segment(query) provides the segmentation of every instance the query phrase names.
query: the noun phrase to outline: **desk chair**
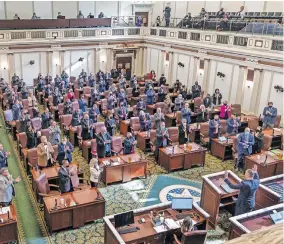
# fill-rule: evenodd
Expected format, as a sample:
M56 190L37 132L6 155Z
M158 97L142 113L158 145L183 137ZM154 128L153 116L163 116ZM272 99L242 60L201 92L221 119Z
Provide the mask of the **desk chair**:
M150 143L151 151L154 152L155 152L155 151L156 147L155 149L156 135L156 130L150 130Z
M168 140L170 145L177 145L180 143L178 142L179 136L178 127L169 127L168 130L169 135L169 139Z
M208 147L207 146L209 142L209 124L206 122L202 123L200 123L200 139L201 143L204 147Z
M201 97L198 97L194 98L194 111L192 112L195 112L199 110L201 103L202 105L202 101Z
M30 168L35 167L37 164L38 163L37 148L35 147L36 148L29 149L25 151L23 151L24 163L24 164L26 167L26 171L29 176L30 174Z
M97 146L96 139L91 139L93 140L87 140L83 141L82 146L82 153L83 157L87 160L88 164L91 158L91 152L94 151L96 152L97 150Z
M76 100L72 102L73 107L73 111L74 111L79 109L79 105L78 100Z
M10 108L9 110L5 110L4 112L4 116L6 128L5 127L6 131L7 132L12 130L13 114L12 110Z
M221 131L220 129L221 135L225 135L227 130L227 121L222 119L221 120Z
M46 136L46 137L49 142L50 132L49 128L46 129L43 129L39 132L41 132L41 136Z
M82 141L83 143L82 139L82 135L81 137L82 132L82 128L81 125L76 126L76 128L78 143L79 149L82 149Z
M121 136L113 136L112 139L111 150L112 154L116 156L116 155L120 155L123 154L123 148L124 150L123 144L123 140Z
M281 120L281 115L277 115L276 118L275 122L274 127L279 128Z
M205 230L198 230L196 231L192 231L184 233L182 237L181 243L184 244L193 244L191 243L198 244L205 244L206 242L207 235L207 231Z
M108 111L107 108L107 99L105 98L101 100L101 111L103 116L106 116Z
M151 129L155 129L155 120L154 115L150 115L151 125Z
M237 116L241 116L241 104L231 104L231 114L235 114Z
M65 135L69 135L69 128L71 124L72 118L72 114L65 114L60 117L60 121L63 131L63 132Z
M264 135L263 145L263 149L261 150L267 151L271 149L271 146L273 138L271 135Z
M256 130L259 125L259 118L250 118L248 121L248 127L252 130Z
M135 137L140 131L140 126L139 117L131 117L130 120L130 124L131 132Z
M23 109L26 110L29 108L28 101L28 99L23 99L22 102Z
M40 131L42 129L41 118L37 118L39 117L31 119L31 124L35 132L36 131Z
M163 102L158 102L155 104L155 108L157 111L157 108L161 108L162 113L164 113L165 107L165 103Z
M22 157L23 160L23 150L26 150L27 146L27 136L25 132L21 132L23 133L19 133L18 136L18 150L20 157Z
M72 185L75 191L76 190L82 190L86 189L90 187L88 183L88 180L84 178L80 178L78 175L78 171L76 174L73 174L75 171L79 168L75 165L74 164L71 168L70 166L70 170L69 172L74 175L72 175L70 178L71 178ZM84 183L80 183L80 180L84 181L85 182L86 182L86 184Z
M182 124L182 115L181 111L177 111L176 114L176 126L178 126Z
M105 128L105 123L103 122L98 122L94 124L94 129L96 134L97 134L101 133L103 128Z
M238 145L238 135L237 135L233 137L233 142L232 151L233 161L235 166L237 165L238 153L238 149L237 151Z

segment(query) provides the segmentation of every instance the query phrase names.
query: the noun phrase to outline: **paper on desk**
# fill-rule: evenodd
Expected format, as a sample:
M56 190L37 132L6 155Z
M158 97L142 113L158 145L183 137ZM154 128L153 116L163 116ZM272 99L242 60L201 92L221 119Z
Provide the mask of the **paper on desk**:
M170 229L176 229L181 227L172 219L168 218L169 219L165 219L165 223L169 228Z
M7 207L0 208L0 214L5 214L9 211L10 213L10 207L9 206Z
M177 220L176 222L181 228L181 225L183 221L183 219L179 220ZM192 219L192 224L194 225L198 223L196 221Z
M168 230L164 225L162 225L154 227L155 231L158 233L164 232Z
M120 164L119 162L114 162L113 161L112 166L116 166Z
M104 161L101 162L106 166L110 164L108 160L106 160Z

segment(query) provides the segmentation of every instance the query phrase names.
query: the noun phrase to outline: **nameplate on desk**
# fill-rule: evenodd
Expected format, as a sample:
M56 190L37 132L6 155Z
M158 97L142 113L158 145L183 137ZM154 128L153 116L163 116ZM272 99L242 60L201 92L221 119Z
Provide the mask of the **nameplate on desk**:
M227 138L223 136L221 137L220 137L217 139L221 142L226 142L227 140Z
M179 224L174 221L173 219L167 218L169 219L165 219L165 226L166 224L168 228L171 229L175 229L180 228Z

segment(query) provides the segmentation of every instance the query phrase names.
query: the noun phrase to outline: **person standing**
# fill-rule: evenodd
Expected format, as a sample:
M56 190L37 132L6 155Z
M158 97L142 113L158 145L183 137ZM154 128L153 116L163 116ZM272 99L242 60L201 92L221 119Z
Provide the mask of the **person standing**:
M101 132L100 133L96 135L97 149L98 156L99 158L103 158L107 156L111 156L111 150L112 138L108 132L107 132L105 127L103 127Z
M53 122L52 120L51 127L50 125L49 130L50 138L49 138L52 145L58 145L60 142L61 131L59 127L54 120Z
M207 94L205 98L203 99L203 103L206 109L209 108L211 108L212 102L212 100L210 94Z
M220 109L220 118L223 119L227 120L227 119L231 117L231 106L227 104L227 101L224 101L223 104Z
M237 118L236 117L233 113L230 118L228 118L226 122L227 126L226 133L229 135L234 135L238 134L238 128L241 124L241 121Z
M14 121L20 120L21 115L21 111L23 107L22 106L19 101L20 100L16 100L15 104L12 106L13 118Z
M189 141L189 137L190 129L189 125L187 123L186 119L182 119L182 123L180 124L178 128L179 132L179 143L180 145L185 144Z
M246 156L250 155L252 152L252 145L254 145L254 137L250 132L250 128L246 127L248 128L245 128L245 132L240 134L238 137L238 147L237 145L238 155L237 170L239 171L244 168L243 167L244 161L243 163L245 156Z
M158 129L162 121L166 121L165 120L164 114L161 112L161 108L159 107L158 107L155 114L154 113L155 128L156 129Z
M1 143L0 145L0 169L6 167L8 167L8 163L7 158L8 160L8 155L11 153L4 151L3 145Z
M63 137L62 141L58 146L58 154L57 159L60 165L62 164L63 160L67 160L70 164L72 161L72 153L74 149L73 145L69 142L68 142L66 137Z
M190 108L189 107L189 103L186 102L184 105L184 108L181 109L182 118L185 119L186 119L188 125L189 124L191 123L191 118L192 112Z
M165 126L165 122L161 122L161 124L159 128L157 130L156 136L156 140L155 145L156 143L155 154L155 160L158 161L159 155L159 148L166 147L168 144L169 135L168 130Z
M42 129L46 129L49 128L50 124L50 122L52 119L52 114L50 113L48 108L46 108L44 113L41 115L42 123L41 121L42 125Z
M134 147L137 143L137 141L136 141L134 136L131 135L133 134L129 132L128 131L127 136L124 141L124 154L131 154L135 152L134 149Z
M100 174L102 170L100 168L98 164L98 160L97 155L96 153L92 151L92 155L93 155L92 159L91 159L89 164L90 168L90 177L91 187L97 187L98 185Z
M116 126L116 122L114 118L113 119L113 114L111 113L110 112L107 116L106 120L105 121L105 127L107 128L107 132L111 135L109 136L114 136L115 134Z
M220 92L221 91L217 88L216 90L215 88L215 91L213 95L213 104L214 106L218 106L221 105L222 95Z
M195 85L192 86L192 93L193 99L197 97L200 97L201 93L201 87L196 80Z
M258 126L255 133L254 132L254 136L255 144L254 142L252 153L260 153L264 145L264 135L262 131L262 127L260 126Z
M5 168L0 169L0 205L3 207L11 205L12 197L16 195L15 194L14 184L18 183L22 180L21 179L19 176L15 179L13 179L9 172L7 167L3 167Z
M93 122L89 117L88 113L84 113L83 118L81 121L82 130L81 137L82 135L82 140L88 140L93 138Z
M273 103L271 102L269 102L267 107L264 108L263 113L264 118L263 119L263 129L270 128L274 128L274 126L277 114L277 108L273 107Z
M71 176L77 173L78 172L72 173L69 170L69 163L67 160L63 160L62 163L62 164L58 172L59 185L59 189L61 193L65 193L74 191L71 179Z
M228 178L228 171L225 172L225 178L224 182L228 184L230 188L234 189L238 189L240 190L236 204L235 211L235 215L239 215L253 211L253 210L255 206L255 195L257 190L259 186L259 176L257 172L257 167L255 164L252 169L247 169L245 173L245 179L238 184L232 184Z
M212 139L217 138L218 138L218 137L220 133L221 126L221 122L218 115L215 115L213 120L210 120L209 123L209 142L208 149L211 153L211 145Z
M50 142L48 142L46 136L42 136L41 138L41 142L37 147L38 165L40 168L41 169L44 167L52 166L53 164L53 159L52 155L54 152L54 150Z

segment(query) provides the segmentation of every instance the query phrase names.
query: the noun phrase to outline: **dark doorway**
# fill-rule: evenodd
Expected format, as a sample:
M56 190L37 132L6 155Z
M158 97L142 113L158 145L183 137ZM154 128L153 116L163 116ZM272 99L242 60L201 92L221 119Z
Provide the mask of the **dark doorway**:
M126 75L126 79L129 80L130 80L131 76L132 62L132 57L117 57L116 60L116 67L119 72L120 73L121 73L121 69L125 69Z
M143 20L143 26L147 27L148 25L148 12L135 12L135 23L137 23L137 20L138 16L142 16Z

